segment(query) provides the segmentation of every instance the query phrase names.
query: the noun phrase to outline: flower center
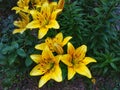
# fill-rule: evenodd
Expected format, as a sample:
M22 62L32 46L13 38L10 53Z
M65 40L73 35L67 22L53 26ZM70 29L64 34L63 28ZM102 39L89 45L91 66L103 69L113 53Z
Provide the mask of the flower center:
M70 62L74 65L79 64L80 61L77 57L76 59L72 58L74 59Z
M52 61L52 58L47 58L49 59L42 59L44 60L40 63L42 68L47 72L47 71L51 70L54 66L54 61Z

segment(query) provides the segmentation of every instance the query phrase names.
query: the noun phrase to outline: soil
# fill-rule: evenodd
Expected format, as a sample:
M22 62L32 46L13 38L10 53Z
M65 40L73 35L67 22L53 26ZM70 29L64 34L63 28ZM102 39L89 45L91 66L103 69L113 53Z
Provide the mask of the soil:
M8 89L2 88L1 84L0 86L0 90L120 90L120 79L118 80L119 79L114 80L110 77L104 78L106 77L102 78L104 77L97 77L96 79L96 83L94 84L90 83L89 84L87 80L89 79L86 78L77 78L73 80L69 81L68 80L64 80L64 82L58 83L54 81L50 80L52 81L50 81L41 88L38 88L38 81L40 81L35 79L37 78L27 77L25 79L17 83L13 84L13 86Z

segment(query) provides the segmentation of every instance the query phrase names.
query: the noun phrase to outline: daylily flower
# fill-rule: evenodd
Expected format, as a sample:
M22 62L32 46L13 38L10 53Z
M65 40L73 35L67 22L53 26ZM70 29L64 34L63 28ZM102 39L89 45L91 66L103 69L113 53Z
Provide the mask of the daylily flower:
M63 50L64 44L65 46L72 37L70 36L68 36L63 39L63 34L61 33L59 33L53 38L48 37L45 41L45 43L42 43L35 46L36 49L40 50L44 50L44 49L47 45L51 51L54 52L58 53L59 54L63 54Z
M56 19L58 13L61 12L61 9L57 9L53 11L51 11L51 8L49 3L47 2L45 2L42 6L40 11L35 10L31 10L30 12L33 18L33 22L32 20L27 26L27 28L32 28L30 29L35 28L39 28L38 37L40 39L44 37L47 33L50 28L59 29L60 26L59 25Z
M85 76L89 78L93 78L92 77L90 70L87 68L86 64L87 65L92 62L96 62L96 60L90 57L85 57L87 50L87 46L85 45L83 45L79 47L76 49L74 47L71 43L68 43L67 54L66 54L62 56L61 61L64 63L68 66L68 80L72 79L75 74L77 73Z
M28 14L29 10L29 4L30 0L20 0L17 2L17 6L13 7L12 10L16 10L16 13L19 13L20 11L27 12Z
M30 73L31 76L35 76L42 75L40 80L39 83L39 87L41 87L51 79L56 80L54 81L61 82L62 80L62 72L60 67L59 64L61 56L60 55L54 56L51 51L50 51L48 47L47 47L43 50L42 55L38 55L38 54L31 55L32 60L37 64L32 70Z
M13 34L17 33L21 33L21 34L26 30L26 26L29 22L29 15L21 12L19 14L21 17L21 19L17 21L14 21L14 25L18 28L16 29L14 29Z

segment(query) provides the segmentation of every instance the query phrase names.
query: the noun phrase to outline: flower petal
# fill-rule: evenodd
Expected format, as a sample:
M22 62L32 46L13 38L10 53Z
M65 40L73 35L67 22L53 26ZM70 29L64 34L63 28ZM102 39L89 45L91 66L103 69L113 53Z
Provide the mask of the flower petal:
M37 20L37 19L40 14L37 10L30 10L30 14L32 15L33 19L33 20Z
M39 88L40 88L45 84L51 79L51 73L45 73L45 75L41 77L40 81L39 82Z
M72 57L75 51L75 49L73 45L69 42L67 46L67 53L71 55Z
M30 74L32 76L36 76L44 74L47 70L42 67L41 64L36 65L31 71Z
M57 2L50 2L49 6L50 5L51 12L54 12L52 11L56 10L57 6Z
M15 7L12 8L12 10L16 10L16 13L19 13L21 9L21 8L15 6Z
M57 21L55 20L50 20L48 25L45 27L50 28L59 29L60 27Z
M69 36L65 38L64 39L62 43L62 46L66 45L68 42L68 41L73 37Z
M85 45L83 45L79 47L75 50L74 57L75 58L79 58L79 60L81 60L85 57L87 50L87 46Z
M40 29L38 34L38 38L41 39L47 34L48 30L48 28L43 28L45 27L41 28Z
M46 46L46 43L42 43L37 45L36 44L35 49L41 50L44 50Z
M63 9L64 8L65 0L59 0L58 5L58 9Z
M58 82L61 82L62 80L62 72L60 66L59 68L59 64L57 64L53 69L55 70L51 71L51 75L52 73L51 77L52 79Z
M29 24L25 27L30 28L39 28L40 26L40 24L38 20L33 20L35 21L31 21L30 23L27 23Z
M73 67L68 67L68 80L72 79L76 73L76 72Z
M22 28L23 27L22 22L23 21L18 20L20 21L14 21L13 25L14 24L16 27Z
M78 63L80 64L74 67L76 72L79 74L83 75L89 78L93 77L91 76L91 72L90 71L85 64L81 63Z
M59 63L62 57L62 55L58 55L54 57L56 58L55 62L58 64Z
M63 39L63 34L62 33L58 33L53 40L53 41L61 43Z
M86 65L92 62L96 62L96 60L90 57L86 57L81 61Z
M42 57L44 60L51 59L51 60L56 58L54 56L53 54L49 49L47 46L43 51L42 53Z
M41 13L42 13L44 17L49 18L51 14L50 9L49 3L48 2L44 2L41 8Z
M26 14L22 12L19 12L20 17L21 15L22 21L24 21L22 20L27 21L27 25L29 21L29 14Z
M51 16L51 20L55 20L57 16L62 10L63 9L56 9L56 10L52 12Z
M22 29L14 29L13 34L20 33L22 34L26 29L24 28Z
M34 54L36 55L30 55L30 56L34 62L38 64L42 59L42 56L40 55Z
M72 66L71 59L72 61L72 57L68 54L66 54L61 57L61 61L65 64L69 66Z

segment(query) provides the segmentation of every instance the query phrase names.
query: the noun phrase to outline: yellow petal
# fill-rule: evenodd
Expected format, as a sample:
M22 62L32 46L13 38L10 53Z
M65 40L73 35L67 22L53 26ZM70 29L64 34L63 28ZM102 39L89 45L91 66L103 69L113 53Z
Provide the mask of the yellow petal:
M26 14L22 12L19 12L19 14L23 21L24 20L27 22L29 22L29 14Z
M40 26L40 24L38 20L33 20L35 21L31 21L30 23L27 23L29 24L25 27L30 28L39 28Z
M73 37L69 36L65 38L64 39L62 43L62 46L66 45L68 42L68 41Z
M33 20L39 20L40 25L45 19L43 15L39 12L36 10L31 10L30 12L31 16L32 14Z
M18 20L20 21L14 21L14 25L18 27L22 27L23 25L22 26L22 21Z
M30 55L31 59L36 63L38 64L42 59L42 56L40 55L35 55L37 54L33 55Z
M51 12L54 12L52 11L56 10L57 6L57 2L50 2L49 6L50 5Z
M44 2L41 8L41 12L45 18L49 18L51 13L50 11L50 7L48 2Z
M48 37L45 39L45 43L49 44L53 44L52 38Z
M32 76L36 76L44 74L47 70L42 67L41 64L36 65L31 71L30 74Z
M55 20L50 20L48 25L45 27L50 28L59 29L60 27L57 21Z
M79 58L81 60L84 58L87 51L87 46L85 45L83 45L79 47L75 50L74 57L75 58Z
M58 64L60 61L62 57L62 55L57 55L56 57L55 55L55 60L56 58L55 62Z
M47 46L43 51L42 53L42 57L44 60L51 59L55 59L54 55L53 54L49 49Z
M29 7L30 6L26 6L21 10L24 12L29 13L30 12Z
M92 62L96 62L96 60L90 57L86 57L81 61L86 65Z
M20 33L22 34L26 29L24 28L22 29L14 29L13 34Z
M41 50L44 50L46 46L46 43L42 43L37 45L36 44L35 49Z
M81 63L78 63L80 64L74 67L74 68L77 73L87 77L90 78L92 77L91 74L90 70L89 70L85 64Z
M72 66L71 60L72 62L72 57L68 54L66 54L61 57L61 61L65 64L69 66Z
M63 34L62 33L58 33L53 40L56 42L57 42L61 43L63 39Z
M39 12L36 10L30 10L30 14L32 15L34 21L35 18L36 20L39 15Z
M18 7L13 7L12 10L16 10L16 13L19 13L21 9Z
M19 7L23 7L28 6L30 0L19 0L17 3L17 4Z
M58 5L58 9L63 9L64 8L65 0L59 0Z
M76 72L73 67L68 67L68 80L72 79L76 73Z
M43 28L45 27L41 28L40 29L38 34L38 38L41 39L47 34L48 30L48 28Z
M53 69L55 70L51 70L52 75L51 76L52 79L58 82L61 82L62 80L62 72L60 66L59 68L59 64L57 64Z
M40 88L45 84L51 79L51 73L44 73L46 74L42 76L39 82L39 88Z
M53 20L55 20L57 16L62 10L63 9L56 9L56 10L52 12L51 17L50 19Z
M73 45L69 42L67 46L67 53L71 55L72 57L75 51L75 49Z

